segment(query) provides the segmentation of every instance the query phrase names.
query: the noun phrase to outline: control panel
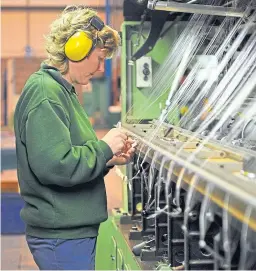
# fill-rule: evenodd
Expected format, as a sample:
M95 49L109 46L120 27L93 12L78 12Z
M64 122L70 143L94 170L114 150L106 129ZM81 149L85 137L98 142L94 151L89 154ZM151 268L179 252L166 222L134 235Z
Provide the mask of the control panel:
M152 87L152 61L151 57L145 56L142 57L136 61L136 87L139 88L143 88Z

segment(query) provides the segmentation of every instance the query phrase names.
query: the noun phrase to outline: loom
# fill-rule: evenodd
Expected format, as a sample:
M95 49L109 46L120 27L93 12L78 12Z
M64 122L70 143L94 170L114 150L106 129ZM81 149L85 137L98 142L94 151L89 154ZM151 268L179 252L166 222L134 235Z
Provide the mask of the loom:
M123 182L123 208L114 210L112 219L103 231L108 230L105 248L112 252L106 254L105 263L108 263L108 269L121 270L147 269L154 270L254 270L256 266L256 95L256 15L255 2L248 0L227 1L221 0L178 0L174 1L142 0L125 0L124 5L124 22L122 26L122 129L137 142L137 151L131 164L116 170Z

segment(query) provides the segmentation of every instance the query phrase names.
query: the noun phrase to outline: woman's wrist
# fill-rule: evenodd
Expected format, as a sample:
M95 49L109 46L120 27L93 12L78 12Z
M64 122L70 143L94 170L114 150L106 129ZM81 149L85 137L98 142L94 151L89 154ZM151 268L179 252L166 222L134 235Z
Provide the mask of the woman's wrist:
M110 160L109 160L106 165L109 169L110 168L114 167L114 165L112 161Z

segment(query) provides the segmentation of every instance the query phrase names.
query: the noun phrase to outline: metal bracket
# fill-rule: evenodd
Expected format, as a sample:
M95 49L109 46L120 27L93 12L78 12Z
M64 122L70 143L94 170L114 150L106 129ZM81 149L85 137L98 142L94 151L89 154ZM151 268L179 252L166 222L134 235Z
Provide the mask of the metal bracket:
M132 60L135 61L141 57L145 55L150 51L152 50L158 39L159 38L169 13L168 11L163 11L157 12L153 11L152 13L151 22L151 27L149 35L147 39L141 48L132 56Z

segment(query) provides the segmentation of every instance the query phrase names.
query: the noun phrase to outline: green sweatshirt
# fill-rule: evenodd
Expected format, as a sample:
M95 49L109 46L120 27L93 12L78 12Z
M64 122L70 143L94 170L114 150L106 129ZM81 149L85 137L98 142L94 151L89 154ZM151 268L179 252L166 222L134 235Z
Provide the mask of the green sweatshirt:
M43 238L73 239L97 236L100 223L107 219L107 209L106 194L104 182L104 176L108 171L106 164L113 156L112 150L104 141L98 140L94 131L83 108L80 104L74 87L63 78L58 70L43 63L40 70L31 75L26 83L15 110L14 123L16 142L18 179L21 195L26 203L21 212L21 217L26 224L26 234L33 236Z

